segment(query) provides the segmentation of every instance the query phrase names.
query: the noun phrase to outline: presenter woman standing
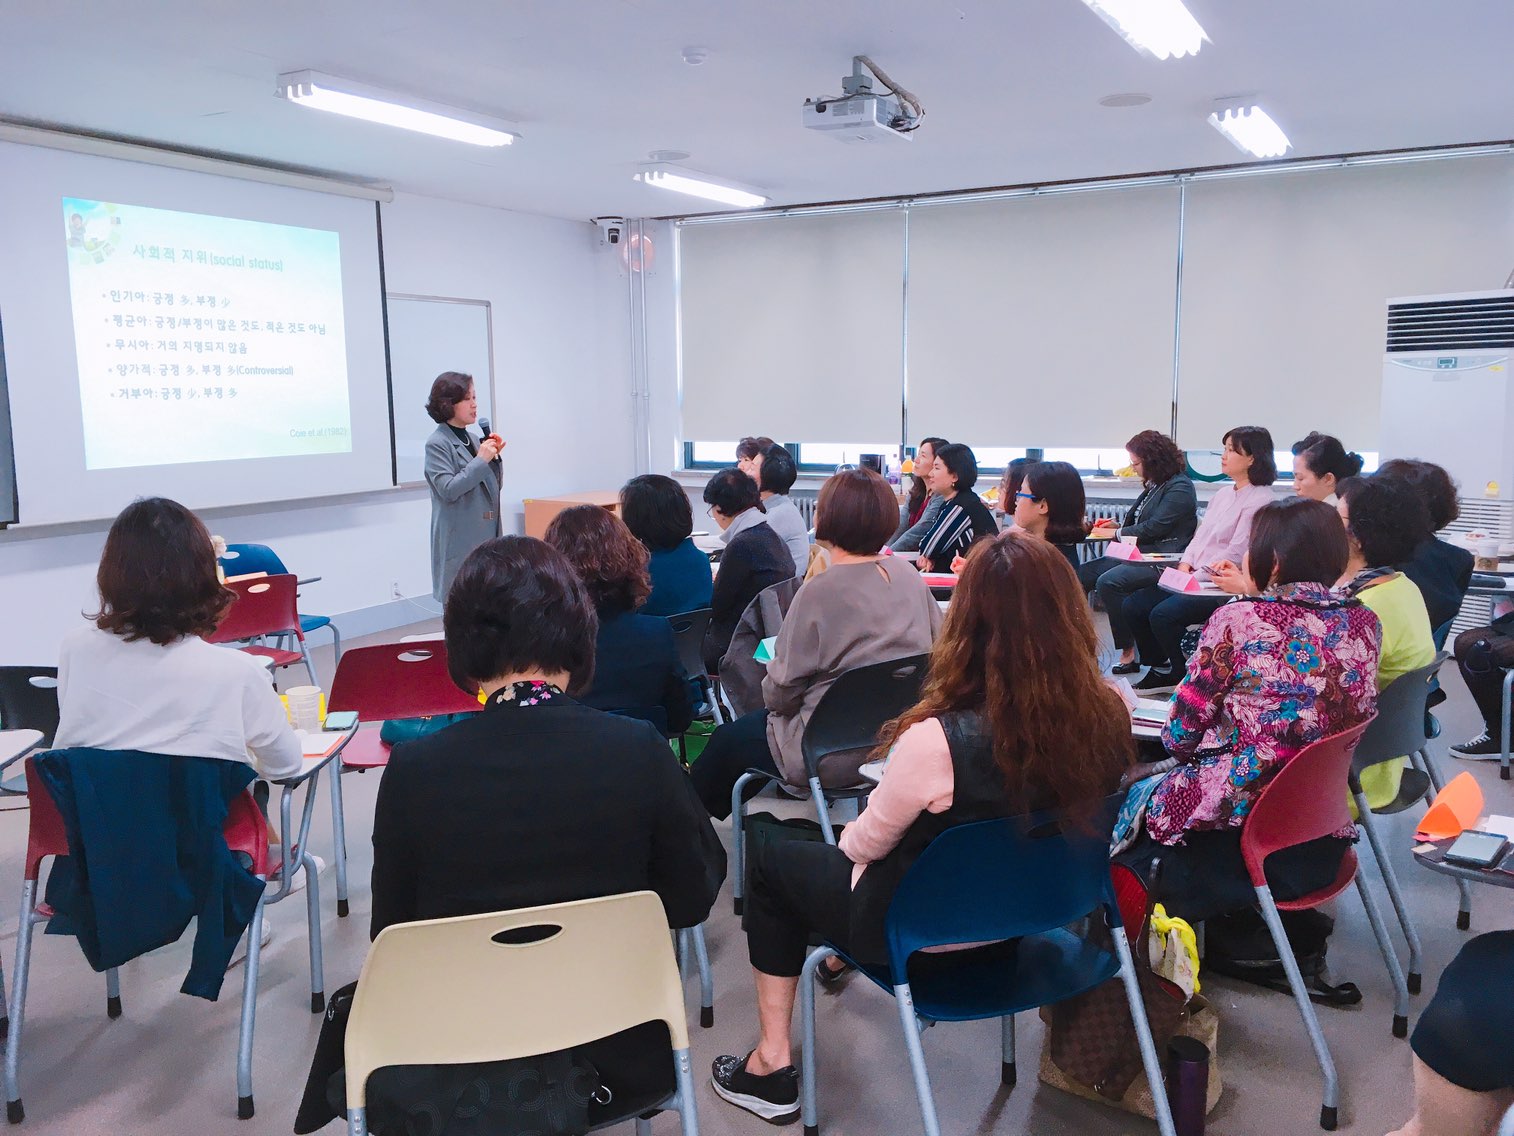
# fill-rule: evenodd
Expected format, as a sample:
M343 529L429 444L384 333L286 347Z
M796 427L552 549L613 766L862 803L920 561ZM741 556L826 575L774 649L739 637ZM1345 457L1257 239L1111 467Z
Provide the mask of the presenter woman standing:
M465 429L479 417L473 376L447 371L434 380L425 410L439 424L425 445L424 474L432 493L431 560L434 599L442 603L464 559L477 545L501 535L500 496L502 477L500 454L505 444L498 434L489 433L478 442Z

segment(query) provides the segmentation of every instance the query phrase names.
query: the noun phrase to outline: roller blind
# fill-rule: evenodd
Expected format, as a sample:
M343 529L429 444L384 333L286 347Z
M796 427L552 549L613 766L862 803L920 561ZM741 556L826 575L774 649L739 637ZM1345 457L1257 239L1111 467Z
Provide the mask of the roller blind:
M1388 298L1497 288L1514 266L1514 158L1490 157L1326 170L1191 183L1186 204L1178 441L1191 448L1218 448L1224 429L1241 424L1264 424L1282 450L1314 428L1338 435L1351 450L1378 450L1380 391Z
M902 353L903 212L894 210L774 218L685 226L679 231L683 438L692 440L729 438L754 433L803 442L872 442L899 437L901 423Z
M912 436L934 434L980 446L1117 447L1140 428L1167 428L1170 423L1179 209L1179 189L1173 185L1060 194L914 209L909 234L909 428Z

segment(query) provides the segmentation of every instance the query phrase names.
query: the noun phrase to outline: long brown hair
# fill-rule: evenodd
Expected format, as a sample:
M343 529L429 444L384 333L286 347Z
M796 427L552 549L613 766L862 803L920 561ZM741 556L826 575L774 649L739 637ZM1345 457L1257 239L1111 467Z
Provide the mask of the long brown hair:
M1097 665L1098 642L1083 592L1065 555L1049 542L1012 530L973 548L960 575L941 632L932 652L930 673L917 704L882 729L880 754L884 754L910 726L949 711L979 711L1012 800L1024 807L1084 807L1112 792L1134 756L1129 715L1119 695L1103 680Z

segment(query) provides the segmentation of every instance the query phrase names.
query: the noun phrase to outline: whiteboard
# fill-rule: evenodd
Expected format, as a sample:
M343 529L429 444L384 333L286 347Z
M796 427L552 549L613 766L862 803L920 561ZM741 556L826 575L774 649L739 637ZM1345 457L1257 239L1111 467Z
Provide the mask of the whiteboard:
M442 372L453 371L474 375L480 417L497 423L492 348L492 311L489 301L392 293L387 295L391 382L390 387L395 439L396 485L422 483L424 444L437 426L424 411L433 381Z

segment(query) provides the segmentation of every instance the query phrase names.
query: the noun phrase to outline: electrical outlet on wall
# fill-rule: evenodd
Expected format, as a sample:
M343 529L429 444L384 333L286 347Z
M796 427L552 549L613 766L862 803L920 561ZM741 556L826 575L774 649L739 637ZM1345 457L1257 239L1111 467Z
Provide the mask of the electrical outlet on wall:
M398 581L391 582L391 598L397 600L401 600L405 598Z

